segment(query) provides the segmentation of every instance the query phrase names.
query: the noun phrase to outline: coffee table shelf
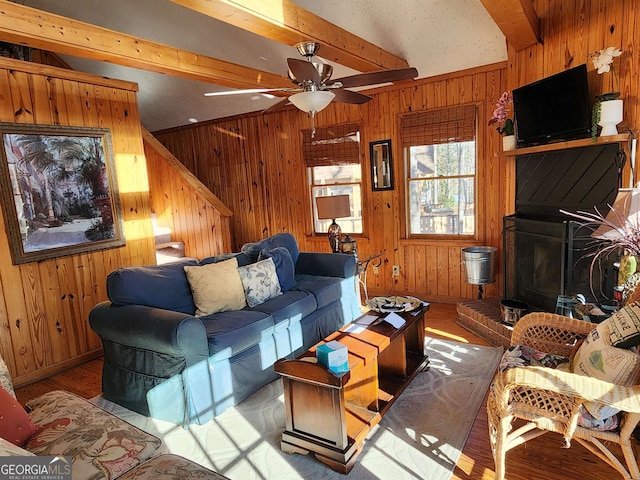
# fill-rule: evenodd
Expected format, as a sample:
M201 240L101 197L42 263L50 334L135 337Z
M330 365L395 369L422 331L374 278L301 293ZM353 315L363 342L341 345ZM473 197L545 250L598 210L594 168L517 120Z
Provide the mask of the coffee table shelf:
M282 436L281 449L289 453L314 454L316 458L335 470L346 474L351 470L369 432L377 424L414 377L428 365L428 359L424 354L424 314L427 308L421 308L415 311L401 314L406 323L397 329L385 322L370 326L360 333L355 333L347 326L327 337L322 343L333 340L339 341L349 348L349 372L342 374L334 374L315 361L315 346L294 360L279 360L275 365L275 370L282 376L285 396L285 415L286 427Z

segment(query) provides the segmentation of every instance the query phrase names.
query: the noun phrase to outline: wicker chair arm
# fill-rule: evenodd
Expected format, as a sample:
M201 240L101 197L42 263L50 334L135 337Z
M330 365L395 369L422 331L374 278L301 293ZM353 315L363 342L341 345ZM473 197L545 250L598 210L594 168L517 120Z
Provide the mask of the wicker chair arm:
M522 388L527 390L538 389L575 397L577 403L582 403L586 401L595 401L618 409L625 412L634 413L640 413L640 386L620 386L608 382L561 370L544 367L517 367L504 371L497 375L493 385L495 397L500 405L500 409L506 408L511 391L518 388Z
M522 317L515 326L511 339L511 345L525 345L547 353L568 356L578 341L585 338L589 332L595 328L596 324L574 319L553 313L543 312L533 312Z

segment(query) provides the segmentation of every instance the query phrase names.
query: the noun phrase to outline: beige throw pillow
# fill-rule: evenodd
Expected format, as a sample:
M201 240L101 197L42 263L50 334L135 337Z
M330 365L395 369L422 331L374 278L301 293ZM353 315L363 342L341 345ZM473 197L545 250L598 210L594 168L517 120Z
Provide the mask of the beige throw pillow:
M233 310L240 310L246 306L244 288L238 270L237 260L235 257L225 261L199 266L185 266L184 268L196 307L196 316L204 316L219 312Z
M611 325L608 318L592 330L577 351L572 364L573 373L579 374L624 386L637 385L640 374L640 355L632 351L612 346L611 341ZM617 410L595 402L587 402L583 405L595 418L602 420L616 414Z

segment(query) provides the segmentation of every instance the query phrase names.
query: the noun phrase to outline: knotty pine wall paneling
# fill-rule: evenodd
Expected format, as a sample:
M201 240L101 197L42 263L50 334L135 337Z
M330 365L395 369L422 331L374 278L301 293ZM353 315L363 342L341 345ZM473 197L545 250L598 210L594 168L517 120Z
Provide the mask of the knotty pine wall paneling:
M171 228L172 241L182 241L185 246L185 256L201 259L210 256L231 251L230 232L230 222L228 217L223 217L216 208L200 197L193 187L181 178L154 148L145 141L144 146L149 176L149 187L152 210L156 213L159 226Z
M461 257L461 248L474 245L492 245L501 249L501 220L508 202L504 195L506 178L503 170L507 161L493 156L500 147L500 137L486 122L495 101L506 88L506 64L502 63L402 85L381 88L371 92L373 100L361 106L334 103L315 116L317 127L353 122L360 124L364 233L356 237L361 259L384 251L379 274L368 271L369 294L410 293L427 299L453 302L461 298L476 298L477 288L466 284ZM292 232L302 250L329 252L326 234L313 235L307 173L301 157L301 130L311 128L311 121L306 114L292 108L269 114L254 114L228 118L157 132L155 137L206 184L235 213L231 220L234 249L278 232ZM476 239L423 239L407 238L404 214L404 160L399 138L399 119L401 114L423 109L471 103L478 105L478 222ZM392 191L372 191L369 162L369 141L392 139L395 185ZM486 287L486 296L500 296L500 268L496 268L498 283ZM392 265L401 265L401 276L391 278Z
M12 264L7 234L0 235L0 287L2 294L0 305L0 353L7 363L17 385L39 379L100 354L101 343L88 324L88 314L93 305L106 299L106 275L120 266L152 264L156 262L151 229L147 174L141 136L135 84L105 79L58 68L0 58L0 122L110 128L111 132L118 187L123 212L126 243L123 247L57 258L16 266ZM4 212L0 210L0 223L4 231Z
M612 45L623 50L615 65L624 102L624 119L620 132L626 126L637 136L640 111L638 99L640 55L640 9L633 0L585 0L578 2L559 0L533 0L538 15L543 42L517 52L507 44L507 63L478 68L372 91L373 100L360 107L333 104L318 114L316 120L318 127L356 120L361 126L364 206L364 235L357 237L361 258L384 250L383 262L378 275L368 272L369 293L412 293L428 299L446 301L475 297L478 288L466 284L461 263L461 247L473 245L490 245L498 247L497 282L485 288L485 297L501 296L502 216L513 213L515 193L515 165L512 157L495 157L493 153L501 150L501 137L486 123L495 102L503 91L529 83L583 63L587 63L592 98L611 89L611 75L597 75L587 55ZM291 231L303 249L329 251L324 235L313 236L306 176L299 152L299 130L310 127L310 120L303 113L291 109L267 115L250 115L160 132L159 139L194 171L206 172L206 183L236 213L232 223L235 247L280 231ZM477 237L471 241L452 239L433 240L407 238L404 216L404 168L397 127L399 115L407 112L470 102L477 103L479 110L477 193ZM385 138L392 139L396 188L392 191L371 192L367 143ZM209 141L205 149L189 140L192 135L205 136ZM401 277L391 278L392 264L401 265ZM213 154L219 162L212 166L202 161ZM629 182L630 171L628 162L623 174L625 187ZM286 191L282 191L281 175L287 176ZM256 192L262 189L268 190L261 198Z
M535 45L518 52L508 45L507 85L514 88L585 63L588 69L590 97L594 102L596 95L614 90L613 77L609 72L598 76L588 55L610 46L621 48L624 54L614 60L614 67L619 80L619 90L624 101L624 120L618 127L619 132L625 133L629 128L637 138L640 110L638 99L640 84L639 68L640 63L640 9L634 0L586 0L578 2L567 2L560 0L534 0L533 4L540 19L540 30L544 43ZM629 161L623 173L623 186L628 186L630 179ZM637 173L634 180L638 180Z

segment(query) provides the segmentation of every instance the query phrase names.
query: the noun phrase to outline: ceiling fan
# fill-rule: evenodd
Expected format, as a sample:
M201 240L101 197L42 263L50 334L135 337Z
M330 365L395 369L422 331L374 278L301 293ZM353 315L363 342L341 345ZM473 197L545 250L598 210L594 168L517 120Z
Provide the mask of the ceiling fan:
M311 115L312 119L316 113L328 106L333 101L354 104L362 104L372 100L370 96L346 89L350 88L406 80L416 78L419 72L414 68L407 68L363 73L331 80L331 76L333 69L331 65L313 61L313 57L317 54L321 44L316 42L309 41L296 44L295 47L306 60L287 58L289 78L297 87L285 88L236 90L232 91L205 93L205 96L212 96L249 93L265 93L277 91L286 92L292 92L293 94L263 111L265 113L276 111L290 104Z

